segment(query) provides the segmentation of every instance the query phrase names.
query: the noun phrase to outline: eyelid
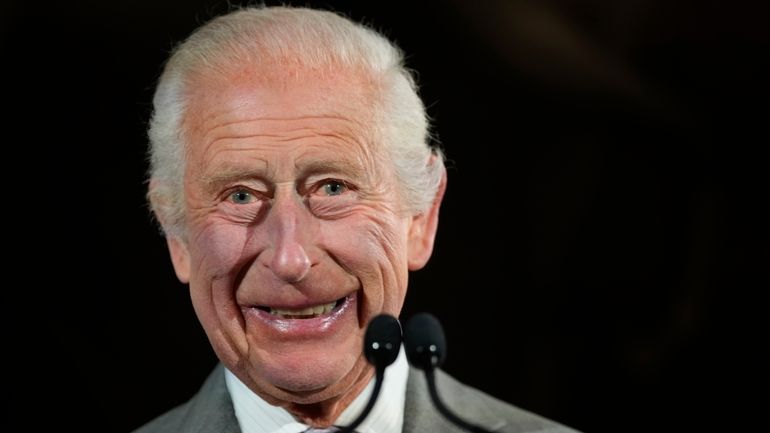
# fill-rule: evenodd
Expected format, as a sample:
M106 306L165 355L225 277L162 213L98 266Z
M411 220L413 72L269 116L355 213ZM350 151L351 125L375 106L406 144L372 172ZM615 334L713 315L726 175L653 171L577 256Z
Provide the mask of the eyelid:
M354 190L355 186L348 181L338 178L328 177L319 180L313 183L312 188L319 189L325 185L331 183L338 183L344 185L347 189Z
M311 195L318 194L323 189L325 185L332 183L338 183L342 185L348 191L353 191L354 189L350 183L344 180L336 178L327 177L316 181L311 183L306 189L306 193Z

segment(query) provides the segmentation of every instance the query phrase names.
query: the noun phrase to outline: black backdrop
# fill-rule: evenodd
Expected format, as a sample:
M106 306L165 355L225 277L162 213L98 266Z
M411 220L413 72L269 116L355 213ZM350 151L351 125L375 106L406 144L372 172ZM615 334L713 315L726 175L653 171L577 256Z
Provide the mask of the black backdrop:
M517 405L590 432L647 431L733 426L761 410L742 394L758 385L763 367L760 319L766 280L767 247L760 230L765 171L760 149L767 144L768 17L756 2L680 1L392 1L383 2L325 1L295 2L342 11L384 31L408 53L408 65L419 72L421 92L450 161L449 182L434 257L426 269L413 275L403 317L429 310L443 320L450 345L445 369L466 382ZM148 216L143 197L145 131L153 85L168 49L204 20L228 8L223 1L74 1L66 2L4 2L0 9L4 94L5 207L9 280L4 305L8 350L11 404L42 409L23 421L34 427L126 432L193 394L215 361L193 312L184 286L176 282L162 241Z

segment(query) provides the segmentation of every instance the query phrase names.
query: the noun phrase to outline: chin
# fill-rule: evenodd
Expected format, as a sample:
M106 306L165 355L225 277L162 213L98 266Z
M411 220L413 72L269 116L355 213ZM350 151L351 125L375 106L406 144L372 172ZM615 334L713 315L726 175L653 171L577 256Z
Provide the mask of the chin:
M330 354L326 357L308 354L290 357L278 356L269 361L263 360L253 364L247 376L256 378L273 390L272 395L280 400L303 404L315 403L335 397L345 393L361 376L366 364L362 356L355 356L349 355L341 357L337 354Z

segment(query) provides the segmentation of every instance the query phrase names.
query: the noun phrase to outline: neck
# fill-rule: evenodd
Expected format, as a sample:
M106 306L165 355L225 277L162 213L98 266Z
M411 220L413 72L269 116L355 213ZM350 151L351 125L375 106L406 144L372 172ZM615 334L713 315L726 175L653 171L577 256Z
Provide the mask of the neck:
M374 375L374 368L368 368L364 370L359 378L349 390L344 394L334 398L311 404L303 404L291 403L284 408L293 415L298 421L316 428L326 428L332 425L339 417L342 413L368 385Z

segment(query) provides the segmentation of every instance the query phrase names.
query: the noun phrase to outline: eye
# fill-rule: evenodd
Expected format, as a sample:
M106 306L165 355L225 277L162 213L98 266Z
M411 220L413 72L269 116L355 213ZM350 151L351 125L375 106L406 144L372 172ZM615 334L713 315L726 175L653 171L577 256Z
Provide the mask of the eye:
M233 203L238 204L249 204L255 200L255 196L251 192L241 189L234 192L230 194L230 199Z
M322 189L325 194L329 196L335 196L343 194L348 188L346 184L340 181L332 180L326 182L322 185Z

